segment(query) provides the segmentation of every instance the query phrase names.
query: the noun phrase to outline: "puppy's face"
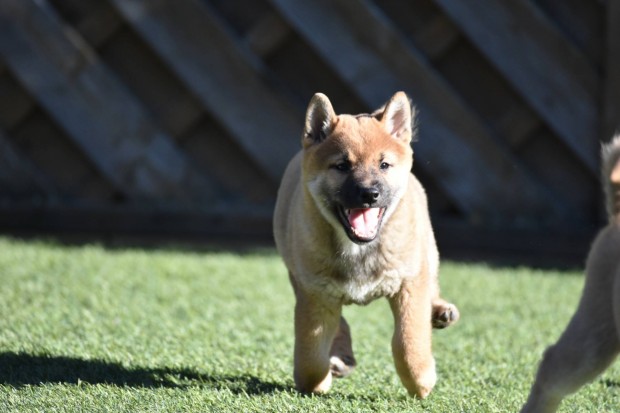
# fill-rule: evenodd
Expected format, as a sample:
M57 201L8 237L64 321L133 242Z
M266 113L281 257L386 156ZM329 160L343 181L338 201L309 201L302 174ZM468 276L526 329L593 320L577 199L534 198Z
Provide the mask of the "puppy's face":
M393 212L407 187L412 162L411 137L411 114L410 103L403 93L394 96L382 111L373 115L335 115L327 98L322 95L315 95L308 110L304 140L304 155L303 172L305 185L325 219L341 234L357 244L369 243L376 239L384 223Z

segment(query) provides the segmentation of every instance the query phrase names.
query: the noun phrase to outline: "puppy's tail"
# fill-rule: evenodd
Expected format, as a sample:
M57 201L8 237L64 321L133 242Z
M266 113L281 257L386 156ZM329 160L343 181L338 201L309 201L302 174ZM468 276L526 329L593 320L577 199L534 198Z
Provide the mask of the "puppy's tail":
M620 133L617 133L609 143L603 144L601 153L602 157L602 180L606 198L606 206L609 219L610 222L620 222Z

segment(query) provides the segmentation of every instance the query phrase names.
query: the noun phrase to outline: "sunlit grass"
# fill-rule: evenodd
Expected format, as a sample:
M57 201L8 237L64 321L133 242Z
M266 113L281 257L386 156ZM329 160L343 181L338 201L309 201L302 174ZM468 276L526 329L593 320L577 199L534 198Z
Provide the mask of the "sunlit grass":
M386 301L380 300L365 307L347 307L344 312L351 326L359 368L348 378L335 381L332 391L326 396L303 396L294 391L292 377L292 311L294 303L285 268L272 251L242 254L171 249L109 249L99 246L69 247L43 242L23 242L0 237L0 412L365 412L516 412L524 401L542 351L558 337L575 308L583 281L581 273L495 268L483 265L443 263L441 278L443 295L458 305L463 318L456 326L434 333L434 349L440 381L428 400L420 401L407 397L392 366L390 343L392 320ZM620 407L620 368L615 366L563 404L563 412L593 411L610 413Z

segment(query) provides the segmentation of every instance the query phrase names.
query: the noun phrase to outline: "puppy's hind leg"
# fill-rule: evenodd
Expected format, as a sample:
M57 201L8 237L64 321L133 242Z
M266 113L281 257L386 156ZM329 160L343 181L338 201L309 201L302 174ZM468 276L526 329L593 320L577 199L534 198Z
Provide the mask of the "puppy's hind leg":
M527 402L521 411L523 413L548 413L555 412L563 398L567 395L574 392L586 383L593 379L609 366L620 350L620 343L615 324L611 291L604 292L599 289L586 288L578 308L566 329L556 344L548 348L545 352Z
M354 370L356 363L352 347L352 340L349 326L345 319L341 315L340 319L340 323L338 332L333 342L330 352L330 367L333 377L344 377L350 374Z
M459 309L453 304L441 298L438 277L438 258L436 258L430 260L429 271L431 275L431 304L432 308L431 317L432 327L436 329L442 329L450 326L458 321L460 317Z
M433 328L438 329L442 329L448 327L453 324L457 322L460 317L459 309L454 304L450 303L443 299L438 296L432 300L432 315L431 319Z

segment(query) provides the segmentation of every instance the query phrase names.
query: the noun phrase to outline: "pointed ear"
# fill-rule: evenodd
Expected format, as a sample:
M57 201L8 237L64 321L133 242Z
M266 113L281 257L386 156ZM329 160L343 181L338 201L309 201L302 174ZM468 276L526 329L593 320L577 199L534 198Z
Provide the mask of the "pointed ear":
M330 101L323 93L316 93L312 98L307 108L304 132L302 143L304 148L308 147L314 144L322 142L328 135L331 131L333 122L336 116Z
M415 112L412 113L412 106L410 101L404 92L397 92L385 105L383 113L381 117L381 121L386 131L395 138L405 143L409 143L412 139L414 116L415 118Z

